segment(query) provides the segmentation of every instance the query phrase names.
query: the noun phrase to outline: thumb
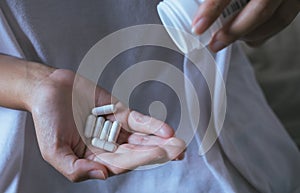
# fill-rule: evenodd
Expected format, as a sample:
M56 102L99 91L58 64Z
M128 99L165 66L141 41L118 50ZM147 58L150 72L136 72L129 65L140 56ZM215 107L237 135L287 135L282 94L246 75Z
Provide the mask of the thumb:
M106 168L106 167L99 163L91 160L85 159L84 158L80 159L76 156L70 147L67 147L57 151L54 155L50 156L53 158L48 162L67 178L72 182L78 182L90 179L100 179L105 180L108 176L108 172Z

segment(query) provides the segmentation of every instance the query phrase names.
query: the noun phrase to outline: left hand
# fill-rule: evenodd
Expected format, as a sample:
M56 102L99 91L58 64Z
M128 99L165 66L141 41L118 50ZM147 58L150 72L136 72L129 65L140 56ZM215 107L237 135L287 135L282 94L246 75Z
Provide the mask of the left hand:
M215 33L209 45L212 51L216 52L226 47L238 39L243 40L251 46L258 46L290 24L297 15L300 9L300 0L251 0L235 18ZM199 8L194 18L192 26L196 26L195 32L199 35L209 28L211 24L215 21L230 2L230 0L206 0Z
M123 105L102 88L93 84L88 80L67 70L57 69L44 78L34 87L28 100L28 105L34 121L37 138L42 157L58 171L71 181L76 182L91 179L105 179L110 176L120 174L139 167L151 164L164 163L171 160L179 159L183 156L183 152L185 148L185 143L174 136L174 130L164 122L131 110ZM82 137L86 118L94 105L99 106L112 103L116 103L117 111L113 114L105 116L106 119L112 121L117 120L123 125L117 142L119 145L115 152L107 152L101 149L94 148L91 144L91 139L87 139Z

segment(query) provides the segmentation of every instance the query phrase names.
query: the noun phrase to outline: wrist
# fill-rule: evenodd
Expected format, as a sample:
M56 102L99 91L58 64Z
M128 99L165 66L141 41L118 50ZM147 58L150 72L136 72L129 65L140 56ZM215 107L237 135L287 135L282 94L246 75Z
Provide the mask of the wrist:
M19 89L16 89L20 91L19 95L22 100L21 101L21 108L24 110L30 111L31 112L36 99L43 91L41 89L42 85L45 84L49 77L55 70L54 68L41 64L33 62L26 62L25 67L25 73L24 80L21 80L19 85Z
M25 96L24 105L26 110L30 112L34 115L39 114L44 111L45 111L44 106L51 106L53 102L58 101L61 99L68 97L69 94L72 93L74 79L75 75L73 71L62 69L56 69L43 66L40 66L39 69L34 71L34 74L30 75L29 78L32 82L29 86L28 92L26 92ZM36 74L37 70L40 73Z
M36 89L39 84L55 70L55 69L46 66L38 63L21 60L17 58L0 54L0 106L15 109L22 110L26 110L30 111L30 106L32 97L36 94Z

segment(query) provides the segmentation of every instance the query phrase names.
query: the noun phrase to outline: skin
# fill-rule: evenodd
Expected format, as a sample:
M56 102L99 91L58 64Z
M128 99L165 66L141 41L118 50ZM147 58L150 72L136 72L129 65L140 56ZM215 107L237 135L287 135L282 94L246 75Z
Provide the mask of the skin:
M300 0L251 0L235 18L214 34L209 45L212 51L216 52L226 47L237 40L242 40L251 46L258 46L274 35L279 32L292 22L299 12L300 8ZM201 34L217 19L228 4L229 4L230 0L206 0L199 8L194 18L192 27L195 27L196 34Z
M38 63L20 60L12 57L0 55L0 106L16 109L29 111L32 115L34 122L39 147L43 158L73 183L89 179L105 179L110 176L127 172L139 166L157 163L163 163L171 160L183 158L183 152L185 148L185 143L181 140L175 137L173 129L165 123L151 117L130 110L119 102L103 89L96 86L86 79L75 75L72 71L60 69L54 69ZM80 135L83 131L85 119L94 105L98 106L111 103L112 100L117 106L117 111L115 115L109 115L104 118L112 121L116 120L120 121L122 125L122 129L118 140L119 146L116 151L112 153L92 147L89 139L82 138Z

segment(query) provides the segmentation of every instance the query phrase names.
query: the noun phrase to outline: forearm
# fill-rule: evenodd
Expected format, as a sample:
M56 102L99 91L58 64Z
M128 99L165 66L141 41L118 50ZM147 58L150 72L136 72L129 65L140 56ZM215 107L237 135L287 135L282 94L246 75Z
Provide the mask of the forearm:
M27 61L14 58L9 56L5 56L0 54L0 106L3 106L9 108L24 110L30 110L31 96L35 93L35 89L45 77L49 76L54 70L54 69L41 64Z

